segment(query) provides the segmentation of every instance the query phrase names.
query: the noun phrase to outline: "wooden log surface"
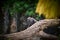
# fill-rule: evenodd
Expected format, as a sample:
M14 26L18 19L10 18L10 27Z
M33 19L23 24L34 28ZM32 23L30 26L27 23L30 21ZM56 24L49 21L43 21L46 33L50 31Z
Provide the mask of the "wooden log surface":
M22 39L30 37L34 35L36 35L42 37L46 37L57 38L57 36L52 35L44 33L43 30L46 28L53 26L53 27L59 25L60 23L60 19L44 19L46 20L42 20L38 21L34 24L28 28L23 31L15 33L14 33L3 35L4 36L7 38L18 39ZM2 36L1 34L0 36Z

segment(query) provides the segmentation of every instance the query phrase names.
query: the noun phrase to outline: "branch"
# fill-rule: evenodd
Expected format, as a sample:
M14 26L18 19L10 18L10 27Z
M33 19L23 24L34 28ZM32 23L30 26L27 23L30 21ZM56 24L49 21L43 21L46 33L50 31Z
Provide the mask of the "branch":
M12 34L7 34L3 36L7 37L7 38L12 38L13 39L17 38L17 39L24 39L24 38L31 37L32 35L36 35L36 33L39 33L40 32L40 34L37 35L43 36L41 35L41 32L40 31L43 31L45 28L53 26L53 27L57 25L60 24L60 19L45 19L45 20L41 20L37 22L25 30L20 32L22 32L12 33ZM51 37L49 33L49 37ZM48 35L44 33L45 35ZM43 32L42 33L43 33ZM48 36L47 37L48 37Z

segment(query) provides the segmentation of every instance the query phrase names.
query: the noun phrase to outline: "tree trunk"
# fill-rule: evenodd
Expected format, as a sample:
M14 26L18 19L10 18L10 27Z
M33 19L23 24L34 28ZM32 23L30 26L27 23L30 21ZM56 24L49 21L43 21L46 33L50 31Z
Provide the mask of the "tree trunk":
M44 19L46 20L41 20L37 22L25 30L17 33L8 34L4 35L5 37L14 39L15 40L19 39L23 39L35 36L43 37L47 38L45 37L53 39L54 38L58 38L56 36L45 33L43 31L45 28L52 27L56 26L60 24L60 19Z
M9 18L10 20L9 8L8 6L5 10L4 15L4 25L3 29L4 33L8 33L7 30L9 29L10 23L8 22L10 22Z
M17 13L13 13L15 14L12 16L12 22L10 28L10 33L11 33L17 32L17 28L18 24L17 26L18 22L17 23L18 19Z

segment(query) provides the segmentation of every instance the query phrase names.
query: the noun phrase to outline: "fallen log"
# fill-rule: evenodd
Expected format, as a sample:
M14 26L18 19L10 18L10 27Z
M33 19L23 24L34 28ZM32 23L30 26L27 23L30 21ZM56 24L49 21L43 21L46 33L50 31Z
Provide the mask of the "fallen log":
M20 32L22 32L12 33L12 34L7 34L3 36L7 37L7 38L12 38L12 39L24 39L24 38L28 38L34 35L40 36L40 37L47 37L48 38L48 37L51 37L51 38L57 38L56 36L53 35L50 35L50 34L47 35L46 33L40 31L43 31L45 28L47 28L47 27L51 27L51 26L53 27L56 26L60 24L60 19L45 19L45 20L41 20L36 22L37 22L25 30ZM42 34L44 34L43 36ZM41 33L43 33L41 34ZM45 35L45 36L44 36Z

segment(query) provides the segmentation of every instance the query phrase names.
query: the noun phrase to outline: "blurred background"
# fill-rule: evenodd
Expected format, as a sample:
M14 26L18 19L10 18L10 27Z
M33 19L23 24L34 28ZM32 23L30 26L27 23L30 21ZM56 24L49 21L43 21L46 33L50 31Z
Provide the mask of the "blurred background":
M0 34L8 34L22 31L23 30L24 30L32 25L37 21L45 19L45 16L43 14L39 15L34 11L36 11L37 3L40 1L38 0L0 0ZM56 5L52 6L54 7ZM60 28L59 31L60 33ZM45 0L45 2L46 2L46 1ZM52 13L53 13L53 12L52 11ZM50 29L50 31L51 31L51 30ZM53 33L54 33L54 32L53 31ZM53 8L52 8L52 9L53 9Z

